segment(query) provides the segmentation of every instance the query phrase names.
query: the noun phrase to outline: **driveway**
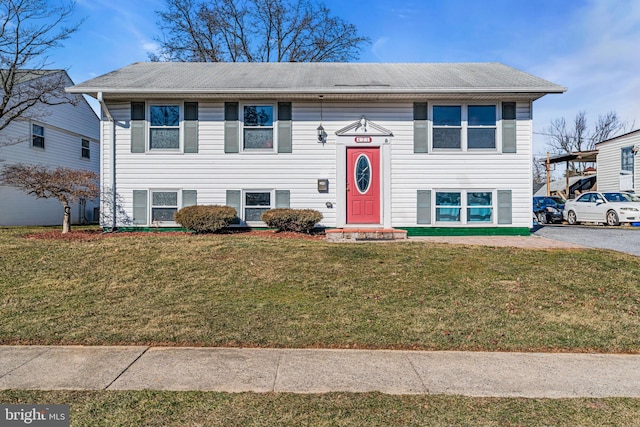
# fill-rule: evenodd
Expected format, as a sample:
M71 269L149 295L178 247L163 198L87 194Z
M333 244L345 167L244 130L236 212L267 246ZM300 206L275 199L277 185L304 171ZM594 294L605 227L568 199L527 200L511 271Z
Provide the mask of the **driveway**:
M610 227L591 225L579 226L557 225L547 225L534 228L532 234L538 236L560 241L573 243L589 247L601 249L608 249L635 255L640 257L640 227Z

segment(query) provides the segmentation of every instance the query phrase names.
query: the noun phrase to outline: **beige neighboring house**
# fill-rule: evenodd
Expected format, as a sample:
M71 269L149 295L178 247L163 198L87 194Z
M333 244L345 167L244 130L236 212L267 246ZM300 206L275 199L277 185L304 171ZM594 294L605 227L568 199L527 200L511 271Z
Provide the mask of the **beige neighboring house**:
M598 191L623 191L636 192L640 191L640 130L636 130L610 139L596 144L596 148L598 152L597 162L598 166Z
M88 170L99 173L100 169L100 122L96 114L82 95L69 95L76 98L76 104L47 105L40 106L33 118L20 118L10 123L4 130L0 131L0 170L6 165L16 163L47 165L52 168L63 167ZM61 225L63 218L62 204L56 199L40 199L10 187L0 185L0 226L40 225ZM98 201L87 201L72 206L72 223L77 224L98 221ZM44 78L56 73L62 73L67 86L72 86L73 82L64 70L46 70L28 80ZM1 146L8 142L14 142L9 145Z

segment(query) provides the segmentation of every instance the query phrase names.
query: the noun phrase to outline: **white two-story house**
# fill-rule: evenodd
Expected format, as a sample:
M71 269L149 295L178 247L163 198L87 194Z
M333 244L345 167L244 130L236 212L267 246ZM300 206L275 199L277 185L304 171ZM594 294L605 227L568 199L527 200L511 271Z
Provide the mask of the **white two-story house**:
M194 204L230 205L237 210L240 226L264 226L259 217L264 210L280 207L315 209L324 215L320 225L329 228L394 228L407 230L409 235L442 234L528 234L531 224L532 102L548 93L563 93L566 88L498 63L429 64L335 63L136 63L67 89L71 93L92 95L102 104L101 151L102 188L119 202L103 227L174 227L173 214L182 207Z
M89 170L99 174L100 168L100 122L96 114L82 95L69 95L74 102L55 105L34 105L24 116L12 121L6 128L0 131L0 169L11 163L40 164L51 168L60 167ZM63 218L63 207L57 199L40 199L12 187L0 185L0 225L5 226L28 225L61 225ZM86 200L71 207L71 221L75 224L97 221L99 201ZM19 85L38 85L37 80L49 78L61 79L68 87L74 84L64 70L48 70L35 73L24 72Z

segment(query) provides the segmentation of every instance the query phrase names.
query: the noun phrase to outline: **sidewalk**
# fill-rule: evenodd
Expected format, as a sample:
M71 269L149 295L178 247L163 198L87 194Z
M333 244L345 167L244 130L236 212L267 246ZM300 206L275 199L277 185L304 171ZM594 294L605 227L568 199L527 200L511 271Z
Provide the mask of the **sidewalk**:
M143 389L172 390L203 390L227 392L262 392L321 393L332 391L359 392L377 391L392 394L450 394L489 397L563 398L582 397L640 397L640 355L454 352L370 350L282 349L198 348L127 346L120 347L46 346L0 346L0 389L138 390Z

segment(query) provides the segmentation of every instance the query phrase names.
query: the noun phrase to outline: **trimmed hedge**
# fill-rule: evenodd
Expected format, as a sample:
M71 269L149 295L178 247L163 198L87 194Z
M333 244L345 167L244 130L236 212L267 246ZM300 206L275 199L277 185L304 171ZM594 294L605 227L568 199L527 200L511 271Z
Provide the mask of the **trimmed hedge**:
M237 216L236 209L228 206L208 205L195 205L180 209L175 215L175 221L182 226L198 233L207 233L216 232L229 226Z
M314 227L323 217L321 213L315 210L308 209L300 210L285 208L278 208L265 211L260 218L271 228L275 228L279 231L288 231L310 233Z

